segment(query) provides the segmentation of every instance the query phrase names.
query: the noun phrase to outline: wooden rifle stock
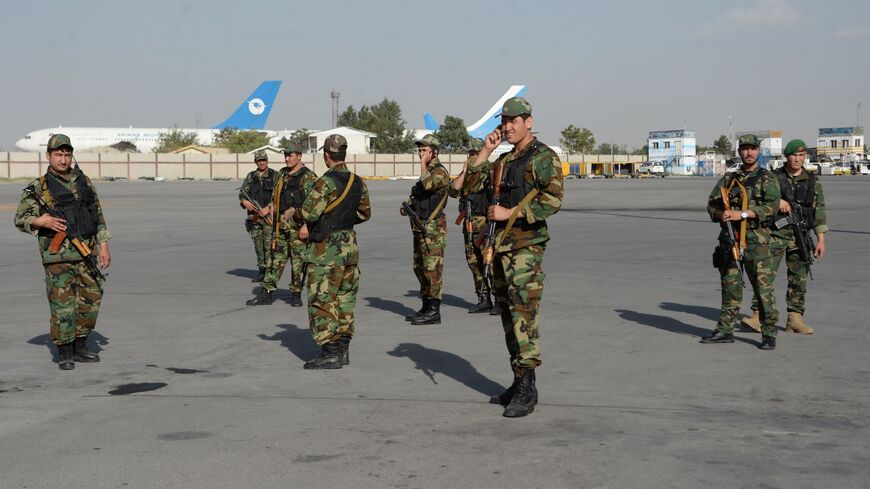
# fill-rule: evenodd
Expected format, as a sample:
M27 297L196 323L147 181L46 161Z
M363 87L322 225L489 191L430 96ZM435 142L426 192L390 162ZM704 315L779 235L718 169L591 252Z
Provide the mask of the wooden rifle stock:
M484 277L488 276L493 259L495 242L496 224L496 220L489 220L488 225L486 241L486 248L483 253L484 265ZM497 161L493 170L492 180L492 187L493 191L492 198L492 205L496 206L499 205L499 197L501 182L503 174L503 165Z

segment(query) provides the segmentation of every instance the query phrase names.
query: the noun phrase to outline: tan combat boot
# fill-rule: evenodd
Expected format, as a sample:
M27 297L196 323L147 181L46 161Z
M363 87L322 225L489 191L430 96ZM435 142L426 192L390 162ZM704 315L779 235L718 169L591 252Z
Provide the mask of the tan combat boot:
M789 312L786 326L787 330L797 333L802 334L813 334L814 329L809 326L803 321L802 314L797 312Z
M760 315L758 311L754 311L751 317L748 316L743 318L741 321L741 325L746 328L754 331L760 334L761 330Z

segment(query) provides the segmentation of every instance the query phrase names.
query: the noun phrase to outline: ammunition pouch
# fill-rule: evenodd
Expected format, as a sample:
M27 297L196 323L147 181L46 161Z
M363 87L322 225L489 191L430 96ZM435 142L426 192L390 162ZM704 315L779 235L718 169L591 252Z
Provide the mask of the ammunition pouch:
M732 258L730 248L725 247L720 244L716 246L713 253L712 258L713 267L720 270L728 266Z

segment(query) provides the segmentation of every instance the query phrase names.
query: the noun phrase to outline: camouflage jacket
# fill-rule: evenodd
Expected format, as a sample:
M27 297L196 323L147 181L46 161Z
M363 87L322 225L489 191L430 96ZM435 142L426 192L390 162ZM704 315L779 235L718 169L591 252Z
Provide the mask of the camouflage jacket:
M312 171L306 171L301 177L300 184L302 187L303 198L309 194L318 178L316 174ZM279 213L281 217L280 220L281 228L286 229L299 229L302 223L293 218L292 214L286 221L283 217L284 212L288 209L276 208L275 211ZM282 192L285 190L283 186L287 184L291 176L289 170L286 166L279 171L275 180L275 191L280 183L282 186ZM273 203L276 196L273 192Z
M343 266L354 265L358 263L358 245L355 230L339 230L333 232L323 242L308 242L305 261L317 265L333 265ZM334 180L329 175L338 172L348 173L349 169L342 163L333 167L326 172L314 183L313 187L307 195L303 204L296 214L296 219L309 224L309 228L320 219L329 204L341 195ZM371 207L369 193L364 181L360 179L362 194L360 202L356 212L356 225L369 220L371 216Z
M827 232L829 228L827 224L825 202L821 183L818 173L815 177L814 187L813 210L814 231L816 235ZM789 182L795 185L801 182L809 180L809 174L805 169L796 177L793 176L783 167L774 171L775 175L780 173L785 174ZM781 239L788 240L794 239L794 232L790 225L789 227L773 231L773 236Z
M470 180L467 174L461 188L456 189L452 183L448 186L448 193L451 198L460 198L470 194L478 192L488 188L489 182L489 173L485 172L478 172L479 177L473 180L472 184L469 184ZM469 157L466 162L466 167L470 167L473 164L476 157Z
M714 217L717 212L724 210L721 188L728 187L734 179L745 185L748 180L753 185L746 188L748 195L748 202L747 209L754 211L757 217L747 220L746 244L769 244L772 230L770 225L778 210L781 194L777 179L772 172L758 168L747 173L742 168L738 168L735 172L729 172L719 179L709 195L707 209L709 215L712 221L720 223L719 241L723 243L729 240L727 228ZM730 202L732 210L741 210L743 200L733 192ZM733 221L739 225L741 221Z
M267 167L265 172L261 175L256 169L248 173L245 178L240 189L239 196L240 206L244 200L249 200L244 194L246 193L253 198L252 188L255 183L255 179L262 179L271 172L272 174L272 179L271 186L273 190L277 183L279 172ZM266 207L272 196L271 192L266 203L261 203L262 207Z
M78 251L71 245L68 239L63 242L57 253L52 253L49 248L52 237L38 235L39 230L31 225L36 218L47 212L30 193L25 192L22 196L14 220L15 226L21 231L37 237L41 258L43 264L79 261L83 260ZM99 199L97 196L96 209L98 219L96 235L92 238L88 244L96 252L96 245L108 241L111 237L106 225ZM90 179L78 170L73 169L66 176L53 173L65 188L77 195L77 189L75 182L79 179L84 178L86 183L96 194L96 190ZM53 199L43 179L36 179L29 183L39 191L41 188L42 198L52 206Z
M546 226L541 226L535 230L527 231L520 228L521 221L532 224L544 221L561 209L563 197L563 181L561 161L553 150L541 143L537 148L525 170L525 181L540 192L521 209L524 217L518 218L509 233L505 236L496 252L501 253L530 246L530 245L543 243L549 240L549 234ZM523 151L513 150L500 156L494 163L486 161L478 165L469 164L468 173L465 178L464 187L475 188L487 177L496 164L506 164L524 155L533 144L529 144Z
M426 172L419 177L418 183L426 193L436 194L441 199L448 193L451 186L450 173L437 157L430 161ZM437 233L439 230L444 231L446 225L446 221L443 212L446 202L446 200L439 212L439 216L426 222L431 215L423 215L417 216L426 223L426 228L429 233ZM411 203L410 196L405 202ZM418 232L413 226L412 227L413 232Z

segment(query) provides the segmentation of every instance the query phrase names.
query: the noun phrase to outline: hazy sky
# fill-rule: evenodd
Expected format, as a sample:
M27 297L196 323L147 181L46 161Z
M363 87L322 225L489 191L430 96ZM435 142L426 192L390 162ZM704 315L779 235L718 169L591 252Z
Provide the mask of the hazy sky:
M727 134L730 115L736 131L781 128L786 139L801 137L814 146L818 127L854 125L858 101L862 102L862 126L870 109L870 9L866 0L586 1L485 2L445 0L422 2L382 1L103 1L26 1L4 1L0 24L0 45L3 51L0 84L0 148L12 151L15 141L29 131L60 125L79 126L195 127L198 116L203 128L221 122L263 79L283 80L267 129L326 128L331 124L331 89L341 91L341 108L377 103L385 97L399 101L409 128L422 128L422 113L429 111L441 122L448 113L472 123L512 84L526 84L541 139L557 145L560 131L569 124L591 129L599 142L643 146L649 131L684 127L697 130L699 144L708 145L720 134Z

